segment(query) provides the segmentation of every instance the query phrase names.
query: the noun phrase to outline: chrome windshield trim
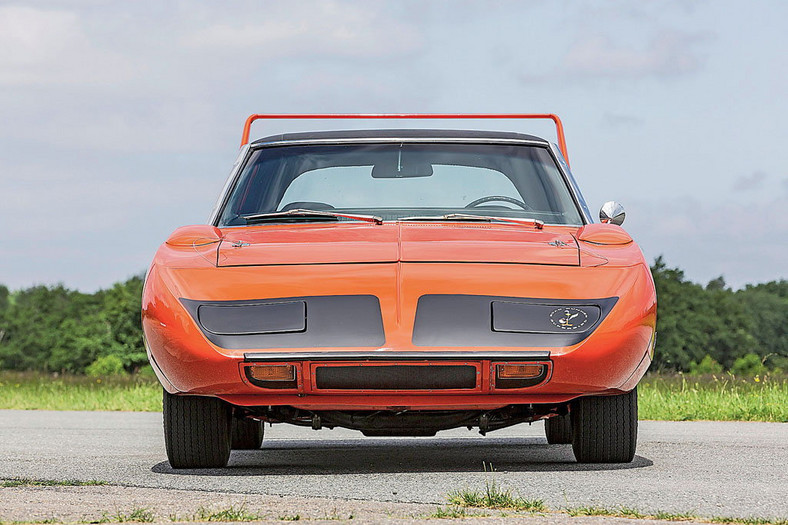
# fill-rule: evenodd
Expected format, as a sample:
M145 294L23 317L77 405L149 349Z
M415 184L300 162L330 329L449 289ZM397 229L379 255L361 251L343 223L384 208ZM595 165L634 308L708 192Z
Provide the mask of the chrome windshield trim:
M551 351L535 350L508 351L395 351L382 349L373 351L303 351L281 352L252 352L244 354L244 362L318 361L368 361L429 360L452 361L477 360L511 360L524 361L549 359Z
M590 224L594 222L586 205L584 207L585 200L580 193L579 187L577 187L569 167L559 149L555 144L549 143L548 148L561 174L566 186L569 190L578 211L585 224Z
M240 150L233 165L217 201L209 216L207 223L214 226L218 226L219 215L224 208L231 192L243 168L246 164L249 156L252 150L248 145L243 145Z

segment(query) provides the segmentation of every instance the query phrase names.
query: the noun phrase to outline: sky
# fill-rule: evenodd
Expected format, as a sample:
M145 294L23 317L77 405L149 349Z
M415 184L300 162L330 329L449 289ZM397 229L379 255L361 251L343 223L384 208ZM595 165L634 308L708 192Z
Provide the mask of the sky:
M700 284L722 275L731 287L788 277L788 52L788 2L782 1L470 1L167 1L38 0L34 2L0 2L0 282L12 289L57 282L88 293L145 271L159 244L179 225L204 223L236 157L244 119L251 113L362 112L553 112L563 119L573 172L593 213L607 200L617 200L628 210L624 227L637 240L650 263L658 255ZM426 122L431 127L512 130L556 139L550 123L494 121ZM338 124L322 121L255 123L252 138L286 131L330 129ZM380 125L355 121L339 123L342 128Z

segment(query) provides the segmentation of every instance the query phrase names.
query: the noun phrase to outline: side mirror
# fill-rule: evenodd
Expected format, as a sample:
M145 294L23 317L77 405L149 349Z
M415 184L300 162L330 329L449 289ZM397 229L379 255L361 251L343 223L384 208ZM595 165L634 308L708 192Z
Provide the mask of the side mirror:
M600 210L599 215L600 221L604 223L614 224L619 226L625 221L626 213L622 205L614 201L609 201L604 203Z

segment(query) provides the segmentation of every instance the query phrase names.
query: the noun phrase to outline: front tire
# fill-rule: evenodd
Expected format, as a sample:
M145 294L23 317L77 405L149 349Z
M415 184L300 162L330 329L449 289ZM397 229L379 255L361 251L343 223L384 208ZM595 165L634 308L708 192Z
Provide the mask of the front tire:
M628 463L634 459L637 440L637 391L635 389L628 393L619 395L581 397L572 402L570 411L572 432L572 447L576 460L581 463Z
M169 463L174 469L189 468L220 468L226 466L230 456L231 409L229 405L218 398L198 396L185 396L173 395L163 391L163 414L165 445Z
M263 422L257 420L244 418L233 418L231 437L231 448L235 450L255 450L260 448L263 442L264 430Z
M572 440L571 419L568 413L564 415L561 415L550 417L545 420L545 431L547 440L549 444L571 444Z

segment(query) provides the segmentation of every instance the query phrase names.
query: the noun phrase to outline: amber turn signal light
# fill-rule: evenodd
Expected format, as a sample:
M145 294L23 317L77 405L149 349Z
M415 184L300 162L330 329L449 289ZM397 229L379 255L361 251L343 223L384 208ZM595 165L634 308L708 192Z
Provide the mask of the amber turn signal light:
M497 377L500 379L529 379L538 377L543 374L544 365L540 364L497 364Z
M260 381L295 381L295 369L294 365L255 365L248 368L248 373L251 378Z

